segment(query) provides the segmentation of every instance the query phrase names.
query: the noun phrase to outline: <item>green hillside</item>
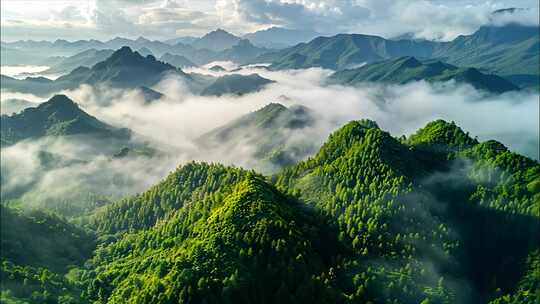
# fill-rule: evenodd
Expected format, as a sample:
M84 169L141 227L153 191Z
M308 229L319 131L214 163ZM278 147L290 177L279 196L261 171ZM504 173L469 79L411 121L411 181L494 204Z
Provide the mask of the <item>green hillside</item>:
M538 27L513 24L502 26L484 26L474 33L466 36L460 36L449 42L441 42L410 40L389 40L376 36L353 34L341 34L330 37L319 37L307 43L302 43L286 49L261 55L255 61L272 63L270 69L296 69L314 67L320 67L337 70L344 70L360 64L370 63L408 56L413 56L421 60L430 59L435 59L461 67L470 67L478 69L483 73L495 74L505 78L522 87L538 88L539 76L538 65L540 61L540 39Z
M320 67L338 70L345 69L351 66L368 62L373 62L391 58L406 56L415 56L421 58L429 58L433 51L434 45L432 42L403 40L397 41L391 40L387 40L381 37L375 36L356 34L341 34L331 37L318 37L307 43L302 43L290 48L275 52L263 55L257 60L260 62L272 62L271 69L279 70L282 69L294 69L314 67Z
M94 237L87 232L71 224L56 216L37 211L25 213L0 206L1 228L1 258L2 266L0 272L1 280L0 289L2 303L79 303L82 289L73 276L77 271L77 267L81 267L85 260L89 258L95 245Z
M202 182L200 187L191 192L197 199L184 203L184 207L173 211L165 219L148 230L124 235L116 242L102 248L92 261L97 276L89 285L90 296L96 299L108 297L108 303L130 303L145 302L160 303L173 302L250 303L261 301L271 303L323 299L331 302L340 297L331 287L326 277L331 276L332 254L339 249L337 241L328 228L317 226L320 222L317 216L301 207L295 200L280 193L260 176L243 170L203 164L190 164L177 170L168 179L189 175L193 177L189 181ZM148 197L157 192L175 193L175 186L167 188L166 184L162 184L143 195L141 205L145 209L151 206L153 200ZM123 210L129 205L125 202L109 209ZM202 190L213 186L210 192ZM112 217L113 224L120 220ZM202 175L202 179L195 178Z
M422 62L413 57L402 57L400 58L368 64L358 68L339 71L331 75L329 79L330 83L353 85L365 82L378 82L404 84L413 81L424 80L430 82L441 82L453 80L458 83L467 83L478 89L494 93L501 93L514 90L518 90L519 88L504 78L495 75L485 74L473 68L459 68L455 66L438 61L428 61Z
M46 136L55 136L78 135L83 134L104 137L111 137L128 139L130 135L130 130L116 128L102 122L80 109L79 106L65 95L55 95L51 99L32 108L27 108L21 112L10 116L4 115L1 116L1 131L2 145L9 145L25 139L34 138L38 138Z
M449 43L443 43L439 45L433 54L433 57L440 58L450 63L460 66L465 66L478 68L504 77L509 79L516 84L521 84L527 86L534 86L538 87L539 77L538 65L540 61L540 35L538 27L530 26L523 26L515 24L510 24L502 27L494 26L486 26L482 27L476 32L471 35L458 37Z
M535 303L539 279L536 270L540 240L540 165L534 160L515 154L496 141L479 142L455 124L440 120L433 121L407 138L396 139L371 120L351 121L333 133L316 154L267 178L252 171L222 165L190 162L179 167L161 182L140 194L128 197L97 210L86 222L97 234L97 248L75 277L76 288L67 288L75 303L434 303ZM233 126L251 126L264 129L283 125L283 121L296 124L292 110L278 104L272 104L212 134L226 138ZM6 286L2 299L10 299L18 287Z

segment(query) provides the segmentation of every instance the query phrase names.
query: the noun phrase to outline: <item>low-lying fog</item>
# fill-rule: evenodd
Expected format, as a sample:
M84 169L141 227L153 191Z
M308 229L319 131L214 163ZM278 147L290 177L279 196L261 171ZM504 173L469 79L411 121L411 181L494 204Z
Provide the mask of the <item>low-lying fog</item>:
M217 64L235 73L246 74L257 73L263 77L277 81L261 91L241 96L202 97L191 94L180 78L167 78L153 88L166 96L160 100L147 104L137 90L123 90L83 85L75 90L62 92L78 103L87 112L112 125L130 128L141 138L167 154L142 161L124 160L107 161L100 158L93 158L83 165L69 166L49 171L37 182L31 184L41 191L53 188L55 183L64 188L71 183L81 183L80 179L95 180L96 176L103 175L102 182L119 175L129 176L129 187L118 190L118 195L142 191L163 177L176 166L191 159L221 162L242 166L257 167L256 160L250 159L253 147L242 146L226 151L206 153L197 149L192 142L197 137L238 117L261 108L271 102L278 102L287 106L298 104L311 108L319 117L317 123L310 127L290 135L291 140L306 140L320 145L331 132L350 120L365 118L374 119L381 128L395 136L408 135L432 120L440 118L452 121L480 140L497 139L514 151L538 159L539 133L538 125L539 115L538 93L528 92L512 92L499 95L488 95L474 89L470 86L451 83L430 84L425 82L417 82L404 85L383 85L367 84L360 87L326 86L325 79L333 72L317 68L287 71L270 71L260 66L248 67L237 71L237 66L229 62L219 62L185 71L221 76L226 73L210 71L209 68ZM39 151L29 145L44 146L42 142L25 142L5 149L2 154L2 173L12 172L3 177L2 183L13 188L20 176L38 176L37 171L44 171L30 151ZM31 95L12 92L2 92L2 104L9 99L21 99L35 102L43 99ZM73 158L86 158L82 155L73 155L73 144L64 142L66 149ZM91 179L81 174L81 170L92 171ZM56 152L62 155L62 150L56 146Z

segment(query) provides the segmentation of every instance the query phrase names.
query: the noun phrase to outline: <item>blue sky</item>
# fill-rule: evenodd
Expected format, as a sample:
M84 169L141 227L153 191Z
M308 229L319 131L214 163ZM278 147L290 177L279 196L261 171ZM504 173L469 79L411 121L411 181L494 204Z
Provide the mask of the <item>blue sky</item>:
M517 21L528 24L538 24L538 0L494 0L486 1L456 0L450 1L430 0L194 0L1 0L1 30L3 42L24 39L45 40L66 39L70 40L85 39L108 39L118 36L134 38L140 36L156 39L165 39L190 35L199 36L216 28L222 28L236 34L242 34L274 26L313 30L326 34L334 34L339 32L375 34L390 37L409 32L420 38L450 40L461 34L469 34L482 25L494 22L490 14L497 9L512 7L531 8L515 16L504 16L501 22Z

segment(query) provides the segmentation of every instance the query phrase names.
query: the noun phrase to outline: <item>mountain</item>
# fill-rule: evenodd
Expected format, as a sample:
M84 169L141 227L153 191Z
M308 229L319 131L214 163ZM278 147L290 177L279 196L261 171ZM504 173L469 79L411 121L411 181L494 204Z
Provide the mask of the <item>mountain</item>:
M149 87L159 82L166 73L176 73L181 75L185 75L184 73L170 65L159 61L151 55L144 57L137 52L132 51L129 47L122 47L105 60L96 64L89 69L79 68L67 75L57 79L56 82L75 82L92 84L101 83L108 83L117 87L132 87L145 86Z
M201 93L201 95L208 96L213 95L218 96L231 94L234 95L241 95L249 93L258 91L268 84L273 83L273 81L262 77L257 74L244 75L234 74L230 74L218 78L211 84L204 89Z
M540 31L537 26L525 26L514 24L510 24L503 26L484 26L471 35L458 37L449 43L440 43L432 56L441 58L452 64L478 68L502 76L523 87L538 87L539 77L537 66L540 61Z
M92 234L56 216L38 211L25 212L5 207L0 204L1 244L0 258L2 263L0 270L2 297L2 302L9 303L59 303L63 301L81 301L81 289L71 278L76 271L78 267L82 267L85 260L89 258L95 246L95 239Z
M86 135L94 135L103 138L129 138L130 134L130 130L116 128L102 122L81 110L77 104L64 95L56 95L47 101L38 105L37 107L27 108L21 112L10 116L4 115L1 116L1 131L2 145L10 145L22 140L47 136Z
M269 51L268 49L264 48L255 47L250 41L246 39L241 39L238 43L227 49L222 51L219 55L224 60L229 60L237 63L244 64L250 62L259 56Z
M172 65L179 68L188 68L198 66L195 64L185 57L180 55L175 55L168 53L166 53L162 56L161 56L159 60Z
M182 78L192 91L197 94L210 95L237 94L244 94L259 90L271 81L255 74L249 75L228 75L218 78L194 74L187 74L170 64L159 61L151 55L144 57L137 52L132 51L129 47L122 47L106 59L89 68L80 66L68 74L60 77L53 81L42 77L28 78L21 80L15 79L1 74L2 89L45 96L58 91L77 88L82 84L96 85L105 84L112 87L126 89L138 89L144 92L161 81L165 76L172 75Z
M192 42L190 45L198 49L207 49L218 52L232 47L237 44L242 39L225 31L221 29L217 29Z
M116 50L126 46L132 49L136 50L145 49L151 52L155 56L160 56L169 50L171 46L170 45L156 40L152 41L147 39L143 37L140 37L135 40L117 37L108 41L104 42L104 46L110 49Z
M278 103L271 103L256 111L245 115L237 119L200 136L196 141L202 151L219 153L228 153L225 151L237 151L249 147L247 159L256 159L260 170L271 170L292 164L315 152L316 144L307 140L295 141L290 138L301 138L301 136L293 136L296 132L300 133L305 128L311 127L315 122L315 115L310 109L300 106L292 106L288 108ZM255 163L250 165L257 166Z
M456 125L442 120L433 121L411 136L400 141L381 129L372 120L352 121L333 133L315 155L271 177L272 185L264 177L242 169L214 164L186 163L148 191L109 205L95 214L91 225L108 240L94 257L84 283L90 301L129 302L138 299L159 303L180 302L289 303L293 301L321 303L486 303L492 300L499 303L510 297L532 304L537 281L532 270L539 258L540 222L536 201L540 198L540 165L535 161L513 153L495 141L478 142ZM274 126L271 113L286 111L281 105L269 105L247 123L262 126Z
M251 61L257 56L269 51L268 49L253 46L250 42L219 29L207 34L201 38L177 39L169 40L165 42L153 41L140 37L134 40L126 38L117 37L104 42L93 40L84 40L74 41L58 40L54 42L44 41L28 41L2 42L2 64L21 65L44 65L53 67L64 72L78 67L73 65L72 60L85 60L81 58L69 58L91 50L99 51L104 50L117 50L123 47L128 47L139 52L144 57L150 55L161 57L167 53L184 57L197 65L203 65L213 61L229 60L241 63ZM58 64L64 60L68 60L69 65L64 67ZM80 65L91 66L88 62Z
M76 88L82 84L88 84L92 85L101 84L107 84L114 87L123 88L129 88L150 87L158 83L163 77L169 73L187 77L185 73L171 65L158 61L152 56L143 57L138 53L133 51L128 47L122 47L104 60L97 63L90 68L80 66L73 70L68 74L62 76L53 81L43 78L27 78L23 80L18 80L2 75L2 82L3 88L24 93L29 93L41 95L45 95L62 90Z
M307 301L318 298L331 302L341 296L330 288L333 273L331 255L341 249L331 227L318 227L319 218L315 213L302 207L297 201L274 188L261 176L244 170L216 165L188 163L178 169L150 191L112 205L95 219L99 230L111 232L129 228L133 233L124 236L122 241L111 243L100 258L94 260L95 269L104 276L90 280L89 297L93 299L105 298L111 301L135 301L143 297L152 302L209 302L252 303L263 299L272 303L289 303L293 298L299 301ZM117 216L122 209L134 214L139 213L139 221L125 221ZM126 292L126 286L130 286L139 276L147 278L139 288ZM138 244L130 254L123 244ZM131 267L121 267L125 262L140 270L138 274L131 271ZM208 200L200 200L197 193L206 193ZM175 193L179 195L167 197L160 193ZM151 199L160 200L161 204L153 204Z
M413 81L423 80L431 82L437 82L453 80L458 83L467 83L476 88L495 93L501 93L514 90L519 90L519 88L504 78L494 75L485 74L473 68L459 68L455 66L438 61L431 60L422 62L413 57L402 57L400 58L367 64L361 67L354 69L338 71L329 77L329 82L341 84L352 85L364 82L383 82L403 84Z
M108 49L102 50L90 49L66 58L61 60L53 66L41 73L44 74L66 74L79 67L91 67L97 63L102 61L106 59L112 55L114 51Z
M32 102L22 99L6 99L1 101L0 102L0 114L4 114L8 115L20 112L21 111L26 108L28 108L36 105L36 103Z
M4 75L0 75L0 81L2 88L8 91L11 91L23 93L29 93L41 96L46 95L55 90L54 86L55 82L53 80L43 77L27 77L24 79L18 79L14 78Z
M534 303L539 279L535 273L540 257L540 208L540 163L512 152L501 143L491 140L479 142L454 123L441 120L432 121L410 136L397 139L370 120L350 121L333 133L314 155L268 177L244 169L216 164L188 162L180 166L160 182L140 193L117 201L97 210L83 223L96 234L94 239L60 219L21 219L15 214L2 210L2 245L2 301L27 298L29 302L113 303L391 303ZM294 111L277 104L272 104L230 125L272 130L284 124L294 128L309 124L310 119L297 121ZM214 136L227 137L229 132L224 129Z
M267 29L258 31L244 35L243 38L247 39L257 46L267 48L283 48L295 45L303 42L307 42L321 35L321 34L314 31L308 30L304 30L290 29L278 27L272 27Z
M353 254L350 261L344 263L337 276L342 280L348 277L352 280L351 290L362 291L353 295L353 299L360 302L375 298L382 302L415 303L425 302L450 303L486 303L502 294L514 292L515 285L526 273L527 257L538 257L540 219L537 201L540 197L540 165L535 161L511 152L501 144L495 141L477 142L455 124L439 120L430 123L402 143L380 129L374 121L353 121L333 133L315 156L286 169L275 177L278 188L296 194L311 207L332 216L340 228L342 239L352 245ZM392 282L381 285L365 284L364 277L372 278L371 282ZM425 278L426 269L434 266L431 279ZM467 281L467 291L452 284ZM517 266L513 269L499 266L504 264ZM516 186L516 191L511 194L506 191ZM526 303L534 302L531 295ZM433 294L427 290L439 290ZM404 281L395 280L400 276Z
M381 37L375 36L356 34L341 34L331 37L319 37L314 39L308 43L301 43L293 47L282 50L272 53L265 54L258 57L257 61L262 62L271 62L270 68L275 70L284 69L294 69L314 67L321 67L329 69L342 70L360 64L373 62L391 58L406 56L415 56L421 58L429 58L433 51L434 43L426 41L419 41L401 40L399 41L387 40Z
M439 42L420 40L389 40L376 36L353 34L341 34L330 37L319 37L307 43L302 43L286 49L261 55L254 61L272 63L271 69L295 69L313 67L320 67L337 70L342 70L357 65L407 56L413 56L419 59L435 59L461 67L471 67L479 69L482 73L491 73L508 79L521 87L537 87L539 74L537 67L540 59L540 37L538 27L513 24L502 26L484 26L471 35L461 36L449 42Z

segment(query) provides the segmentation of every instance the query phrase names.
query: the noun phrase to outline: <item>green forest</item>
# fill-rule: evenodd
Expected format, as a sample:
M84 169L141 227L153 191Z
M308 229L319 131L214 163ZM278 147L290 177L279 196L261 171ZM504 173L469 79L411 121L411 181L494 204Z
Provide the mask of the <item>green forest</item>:
M438 120L430 122L410 136L394 137L369 119L350 122L333 132L312 157L290 164L273 175L263 175L255 171L215 163L189 162L181 165L160 182L141 193L81 212L70 212L66 205L62 216L44 208L31 210L22 207L24 202L10 203L3 200L1 210L1 303L11 304L28 303L260 303L422 303L478 303L501 304L540 303L540 164L535 160L512 152L501 143L493 140L480 141L452 122Z

